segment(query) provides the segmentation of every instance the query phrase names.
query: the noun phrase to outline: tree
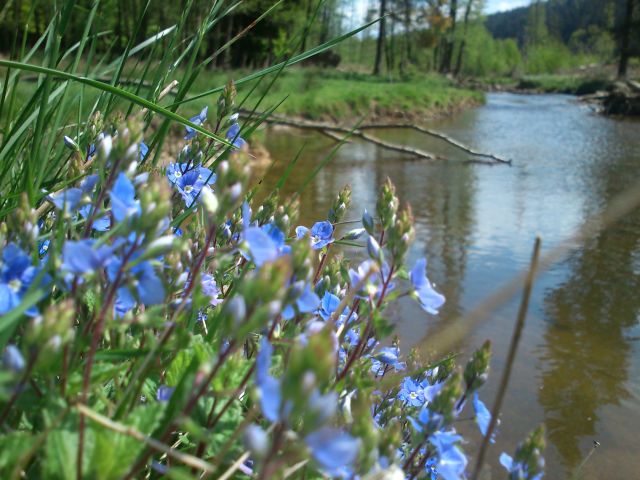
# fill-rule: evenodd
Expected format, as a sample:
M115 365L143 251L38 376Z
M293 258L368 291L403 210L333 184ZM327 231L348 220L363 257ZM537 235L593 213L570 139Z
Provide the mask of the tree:
M373 75L379 75L381 62L384 49L385 37L386 11L386 0L380 0L380 16L378 36L376 46L376 54L374 64Z
M631 53L631 40L633 17L635 0L626 0L626 4L624 22L622 27L620 45L620 53L618 69L618 78L625 78L627 74L628 64Z

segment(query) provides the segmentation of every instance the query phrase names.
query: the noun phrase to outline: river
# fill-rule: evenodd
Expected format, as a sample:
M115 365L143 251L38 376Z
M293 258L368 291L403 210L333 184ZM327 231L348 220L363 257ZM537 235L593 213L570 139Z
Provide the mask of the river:
M344 145L301 194L302 225L325 219L332 199L346 182L353 187L353 202L348 218L358 218L365 207L374 212L377 190L388 175L395 183L400 201L412 204L416 225L416 240L409 258L427 257L429 275L448 299L439 317L429 316L408 300L392 310L404 349L428 342L430 332L465 313L528 266L535 235L542 236L543 253L551 249L640 178L640 122L600 117L567 95L541 95L489 94L486 105L427 125L478 149L492 152L513 160L513 166L490 166L465 162L469 157L439 141L408 130L377 132L380 137L446 155L451 160L429 163L357 142ZM527 320L506 398L496 443L489 449L486 478L505 478L497 459L502 450L512 454L516 443L540 423L547 425L547 479L569 478L597 441L601 444L579 474L584 479L640 477L640 210L636 210L610 229L576 248L571 254L538 277L533 290ZM292 158L304 147L284 191L292 194L334 145L332 140L315 133L281 131L268 135L264 144L277 161L263 182L272 186ZM490 407L504 366L519 300L515 298L472 331L456 348L466 356L486 339L493 341L492 376L480 395ZM475 454L480 437L470 421L458 424L469 440L466 450Z

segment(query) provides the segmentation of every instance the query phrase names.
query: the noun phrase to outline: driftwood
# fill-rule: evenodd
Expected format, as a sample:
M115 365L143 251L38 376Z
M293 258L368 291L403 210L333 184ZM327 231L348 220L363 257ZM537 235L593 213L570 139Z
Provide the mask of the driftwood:
M445 157L421 150L398 144L381 139L363 131L370 129L409 128L431 136L436 137L461 150L474 156L487 158L493 160L489 162L479 160L474 163L498 163L511 164L511 161L489 153L478 152L458 141L444 134L415 125L409 124L364 124L352 129L332 124L291 118L281 115L271 114L265 118L265 122L272 124L282 125L300 129L315 130L337 141L343 141L350 136L356 137L385 149L410 155L430 161L447 159ZM239 110L241 116L250 116L251 112L244 110Z
M461 150L474 156L489 158L497 162L502 163L511 164L511 160L503 158L491 153L479 152L453 138L450 137L443 133L412 124L365 124L358 127L361 129L383 129L388 128L407 129L411 129L442 140L451 145Z

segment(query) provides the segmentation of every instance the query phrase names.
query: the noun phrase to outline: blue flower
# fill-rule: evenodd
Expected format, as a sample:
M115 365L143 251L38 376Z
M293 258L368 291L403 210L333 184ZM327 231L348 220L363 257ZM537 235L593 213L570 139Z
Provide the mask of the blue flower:
M316 311L320 304L320 300L313 290L311 289L310 285L306 285L303 290L300 296L295 300L295 304L299 313L310 313ZM292 305L287 305L282 312L282 317L286 320L292 319L295 315L295 311Z
M9 243L4 249L2 253L2 262L0 265L0 314L4 314L10 311L19 305L35 279L40 272L40 269L32 266L30 257L13 243ZM38 312L34 305L26 311L26 315L35 316ZM48 276L43 276L43 282L47 282Z
M366 299L370 296L376 297L380 295L383 287L384 281L389 275L390 269L387 263L383 262L378 273L371 274L361 287L356 294L356 298ZM373 260L369 259L364 261L358 266L357 270L349 269L350 284L352 289L361 284L362 284L364 279L371 270L375 272L378 268L376 264ZM386 291L388 292L394 289L396 284L389 282Z
M50 240L46 239L39 244L39 249L38 249L40 257L44 257L47 253L50 245Z
M417 261L414 267L410 272L410 276L414 289L413 293L424 310L429 313L434 315L438 313L438 309L445 303L445 297L436 291L426 276L426 259L422 258Z
M141 161L143 161L147 155L149 148L144 142L140 142L139 145L139 157Z
M198 115L194 116L189 119L194 125L201 126L206 120L208 111L208 107L206 105ZM190 140L196 136L196 130L189 126L185 126L186 131L185 140Z
M296 227L296 235L299 240L309 234L311 239L311 245L313 249L321 249L334 241L333 235L334 229L333 225L328 220L314 223L310 231L307 227L301 226Z
M3 368L13 371L17 373L21 372L25 367L25 361L19 349L15 345L9 344L5 349L2 356L2 364Z
M325 320L328 320L338 307L340 303L340 299L336 296L327 291L326 291L322 299L322 302L318 311L319 315Z
M273 348L267 339L263 337L261 341L261 345L260 350L256 359L256 382L260 395L260 404L263 415L271 422L275 422L281 420L281 407L282 401L280 380L272 377L269 373Z
M544 473L539 473L533 476L530 476L528 464L520 462L515 462L511 456L503 452L499 458L501 464L509 473L509 479L520 480L539 480L543 477ZM540 457L540 468L544 468L544 459Z
M205 183L210 185L214 184L217 178L217 175L211 172L211 170L200 165L194 166L190 166L186 163L171 163L167 168L166 174L171 184L177 184L181 178L188 173L193 171L197 172L199 178Z
M430 385L426 379L420 383L424 391L425 399L427 403L431 403L435 398L444 386L445 382L435 383L437 384Z
M234 122L230 127L226 134L226 138L232 143L235 148L239 149L243 147L246 143L244 139L240 137L240 127L238 123Z
M103 268L108 264L112 257L113 252L112 248L104 245L94 249L94 240L88 239L78 241L66 241L63 247L62 254L63 262L62 269L69 271L77 275L81 275L94 272L99 269Z
M187 208L191 207L199 197L200 193L203 188L210 188L206 185L205 180L201 175L199 169L192 169L177 179L175 185L183 199Z
M92 224L92 229L98 231L105 231L109 230L110 226L110 220L109 216L104 216L99 218L95 218ZM86 220L88 220L91 213L93 207L90 203L80 208L78 211L82 217Z
M448 480L461 480L466 478L464 473L467 463L467 458L457 444L463 439L453 431L446 432L438 431L429 437L429 440L436 449L438 456L438 461L435 466L438 476Z
M165 402L169 401L172 395L175 390L175 387L171 387L164 385L162 385L158 387L156 395L156 399L160 402Z
M140 302L146 305L151 305L163 303L165 294L164 287L161 280L157 275L150 261L143 261L132 267L127 273L134 278L135 292ZM136 299L127 286L120 286L117 291L115 306L116 316L123 316L137 304ZM123 266L121 257L114 257L107 266L107 274L110 281L114 282ZM141 253L134 254L131 260L135 260Z
M475 392L473 399L473 404L476 416L476 421L481 432L483 436L486 436L490 421L491 421L491 414L483 402L480 400L477 392ZM494 438L490 438L491 443L495 442Z
M360 440L341 430L329 427L324 427L304 437L305 441L310 450L313 457L327 474L332 475L337 475L340 470L353 464L359 454L360 446Z
M139 216L141 212L140 201L135 199L135 189L133 184L123 172L120 172L110 193L111 204L112 208L112 214L116 221L120 222L131 216Z
M79 188L74 187L51 194L46 197L56 208L65 212L71 212L76 210L78 205L83 198L84 192Z
M201 278L201 285L203 294L209 298L209 303L212 307L222 303L223 299L220 296L220 291L213 276L208 274L203 274Z
M290 246L286 245L284 241L284 235L274 224L267 224L260 227L252 226L248 226L250 220L246 219L246 213L243 217L244 228L243 237L248 246L249 253L248 257L259 267L265 263L272 261L280 256L290 252Z
M376 376L380 374L385 370L385 366L392 368L396 371L401 371L406 368L406 364L399 361L400 352L398 347L382 347L380 352L372 357L372 365L371 370Z
M440 429L444 422L444 418L440 414L432 412L426 405L420 411L417 418L411 417L407 418L417 432L421 433L424 431L436 431Z
M424 405L426 401L424 391L420 384L419 384L409 377L405 377L403 381L402 387L398 393L397 398L411 406L420 407Z

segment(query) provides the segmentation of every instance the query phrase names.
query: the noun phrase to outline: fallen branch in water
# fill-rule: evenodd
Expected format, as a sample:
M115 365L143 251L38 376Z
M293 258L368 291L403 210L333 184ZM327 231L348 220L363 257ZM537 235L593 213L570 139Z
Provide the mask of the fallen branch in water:
M395 151L431 161L436 160L446 160L446 157L384 140L363 131L367 129L398 128L409 128L439 138L461 150L474 156L489 158L492 162L478 160L474 163L500 163L511 164L510 160L503 159L495 155L476 151L460 142L444 134L411 124L363 124L354 129L331 124L291 118L281 115L272 114L265 117L265 122L272 124L282 125L300 129L316 130L336 141L344 141L340 134L354 136L385 149ZM240 115L246 117L252 114L246 110L239 110Z
M443 133L412 124L364 124L358 128L362 130L367 129L387 129L391 128L404 129L411 129L442 140L451 145L463 151L475 156L489 158L497 162L508 164L511 164L511 160L503 158L491 153L479 152L453 138Z

